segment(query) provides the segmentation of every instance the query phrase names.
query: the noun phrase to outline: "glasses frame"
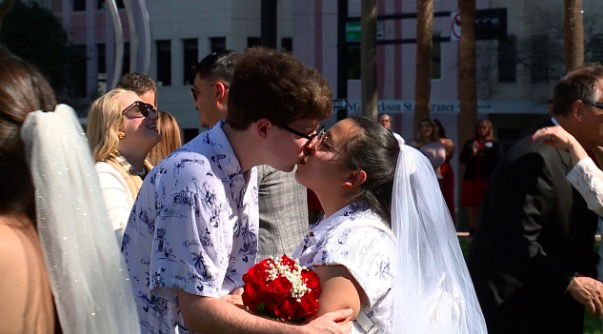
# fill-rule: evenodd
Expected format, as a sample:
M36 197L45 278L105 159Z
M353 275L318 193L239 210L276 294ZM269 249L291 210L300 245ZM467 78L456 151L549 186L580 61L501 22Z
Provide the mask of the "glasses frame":
M589 105L603 110L603 102L595 102L587 101L583 101L583 103Z
M151 112L155 114L157 114L157 112L154 107L150 104L140 101L136 101L127 107L122 111L122 115L124 115L129 111L135 108L137 108L140 113L144 118L148 117Z

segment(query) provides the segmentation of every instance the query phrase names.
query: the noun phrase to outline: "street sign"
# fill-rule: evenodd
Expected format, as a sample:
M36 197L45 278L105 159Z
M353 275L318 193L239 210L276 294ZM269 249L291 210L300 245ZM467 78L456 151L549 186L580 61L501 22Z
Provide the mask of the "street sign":
M461 16L460 12L456 11L458 12L451 12L451 24L450 22L451 30L450 39L453 40L459 40L461 35Z
M350 21L346 23L346 42L361 42L361 31L362 33L361 21ZM376 40L384 40L384 25L382 21L378 21L376 25Z
M475 17L475 38L479 40L499 39L507 36L507 13L506 8L495 8L493 9L488 9L476 10ZM451 31L450 35L450 39L455 41L460 39L461 33L461 17L460 12L450 12L450 19L451 17L450 26Z

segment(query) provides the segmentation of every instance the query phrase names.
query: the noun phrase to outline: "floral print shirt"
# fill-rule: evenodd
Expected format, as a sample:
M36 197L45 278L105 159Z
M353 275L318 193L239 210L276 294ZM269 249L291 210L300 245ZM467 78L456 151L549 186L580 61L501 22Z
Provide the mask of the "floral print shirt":
M354 323L352 333L368 333L371 326L375 326L379 333L390 333L392 325L392 316L393 300L391 290L393 282L394 269L395 241L393 234L380 217L363 202L356 202L345 207L314 225L301 244L293 254L304 266L311 267L323 265L341 265L345 267L364 291L368 299L368 304L362 307L361 314Z
M257 246L258 217L257 178L255 168L251 169L248 176L244 175L227 137L222 128L224 122L219 122L210 130L201 134L165 159L147 175L131 212L122 243L122 252L126 260L140 319L142 333L174 333L177 326L180 333L188 333L181 316L176 297L176 289L200 296L219 297L242 285L242 276L255 261Z

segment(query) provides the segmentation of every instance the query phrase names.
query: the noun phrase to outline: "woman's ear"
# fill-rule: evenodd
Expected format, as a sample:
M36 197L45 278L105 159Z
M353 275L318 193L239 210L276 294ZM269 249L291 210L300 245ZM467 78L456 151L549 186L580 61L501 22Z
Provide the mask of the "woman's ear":
M366 181L367 175L365 171L363 170L355 170L350 172L350 173L346 178L344 182L344 187L348 187L349 188L354 187L358 187Z

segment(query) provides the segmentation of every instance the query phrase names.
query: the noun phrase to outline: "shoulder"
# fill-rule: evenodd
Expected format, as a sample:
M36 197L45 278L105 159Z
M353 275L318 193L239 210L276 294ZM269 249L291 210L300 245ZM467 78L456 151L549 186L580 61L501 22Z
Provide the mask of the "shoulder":
M114 184L117 182L125 185L125 180L118 170L110 164L105 162L96 162L95 167L99 180L101 187L105 186L109 184Z
M96 162L95 167L96 170L99 174L103 173L110 174L115 174L119 175L119 172L110 164L106 162L100 161L101 162Z

